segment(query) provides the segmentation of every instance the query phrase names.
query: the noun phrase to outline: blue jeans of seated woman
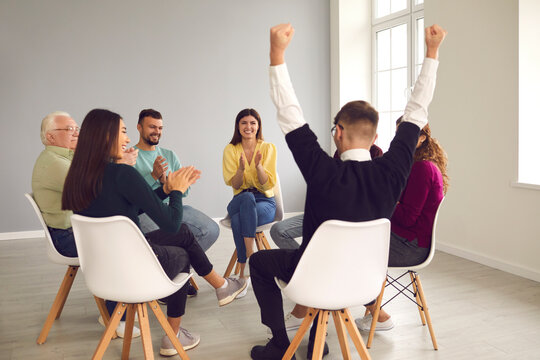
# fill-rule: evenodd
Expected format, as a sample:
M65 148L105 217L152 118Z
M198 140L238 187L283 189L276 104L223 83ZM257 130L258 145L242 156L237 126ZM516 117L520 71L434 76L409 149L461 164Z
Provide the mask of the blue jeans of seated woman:
M233 198L226 208L231 219L231 225L239 263L246 263L247 258L244 237L255 238L256 227L262 225L272 222L275 219L276 205L274 197L268 198L261 193L242 192L233 197Z

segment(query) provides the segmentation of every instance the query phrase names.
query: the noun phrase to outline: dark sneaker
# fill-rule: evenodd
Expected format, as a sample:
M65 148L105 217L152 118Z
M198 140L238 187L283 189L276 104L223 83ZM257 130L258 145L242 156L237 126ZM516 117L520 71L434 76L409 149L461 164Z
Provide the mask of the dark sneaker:
M223 306L228 304L232 302L246 287L247 283L245 278L234 279L229 277L224 280L228 282L228 287L221 289L216 289L216 295L218 299L219 306Z
M200 340L200 335L194 333L190 333L187 329L180 327L177 337L182 345L183 349L186 351L193 348L199 344ZM163 356L172 356L178 353L176 349L166 334L161 340L160 354Z
M188 286L187 297L192 297L197 296L197 291L190 282L188 282Z
M285 353L287 349L283 349L275 345L273 339L270 340L265 346L259 345L252 348L250 356L254 360L281 360ZM294 360L297 358L293 355L291 359Z
M314 341L310 340L309 339L308 345L307 356L307 360L311 360L312 358L313 353ZM323 354L322 357L324 357L329 354L329 348L326 342L324 344Z

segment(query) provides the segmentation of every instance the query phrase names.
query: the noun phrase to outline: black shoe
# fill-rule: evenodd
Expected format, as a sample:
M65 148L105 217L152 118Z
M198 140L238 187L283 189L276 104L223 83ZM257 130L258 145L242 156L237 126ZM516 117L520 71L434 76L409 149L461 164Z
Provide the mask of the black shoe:
M189 281L188 286L187 297L192 297L196 296L198 292L197 291Z
M284 355L287 349L287 348L283 349L275 345L273 339L269 339L271 340L264 346L261 345L255 346L251 349L251 358L254 360L280 360ZM291 359L294 360L297 358L293 355Z
M307 360L311 360L312 358L313 353L314 341L310 340L309 339L308 345L307 356ZM326 342L325 341L324 346L322 357L324 357L329 354L329 348Z

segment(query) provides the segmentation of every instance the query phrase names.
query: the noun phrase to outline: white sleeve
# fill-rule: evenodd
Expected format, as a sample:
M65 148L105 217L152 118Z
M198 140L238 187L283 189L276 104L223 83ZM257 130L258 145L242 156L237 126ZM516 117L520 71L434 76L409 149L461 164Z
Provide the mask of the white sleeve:
M421 130L428 122L428 111L427 109L433 97L436 80L436 74L439 62L437 60L429 58L425 58L421 71L416 82L410 98L406 106L402 120L416 124Z
M273 102L276 107L278 123L285 135L290 132L306 124L302 111L291 82L286 64L283 64L275 66L270 66L269 72L270 78L270 95Z

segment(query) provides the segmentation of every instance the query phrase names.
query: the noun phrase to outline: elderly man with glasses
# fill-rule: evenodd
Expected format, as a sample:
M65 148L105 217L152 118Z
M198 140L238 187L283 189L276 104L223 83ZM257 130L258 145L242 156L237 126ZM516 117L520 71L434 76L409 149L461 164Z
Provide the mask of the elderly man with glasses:
M68 257L78 257L70 219L71 211L62 210L61 203L63 189L66 176L70 167L77 144L79 133L79 128L77 124L67 112L57 111L47 115L41 122L41 140L45 147L38 157L34 166L32 177L32 189L34 198L40 209L44 220L47 226L56 250L61 254ZM134 165L138 154L137 149L129 149L124 157L124 163ZM121 321L117 328L117 335L123 338L125 329L125 321ZM140 330L134 326L132 337L140 337Z

